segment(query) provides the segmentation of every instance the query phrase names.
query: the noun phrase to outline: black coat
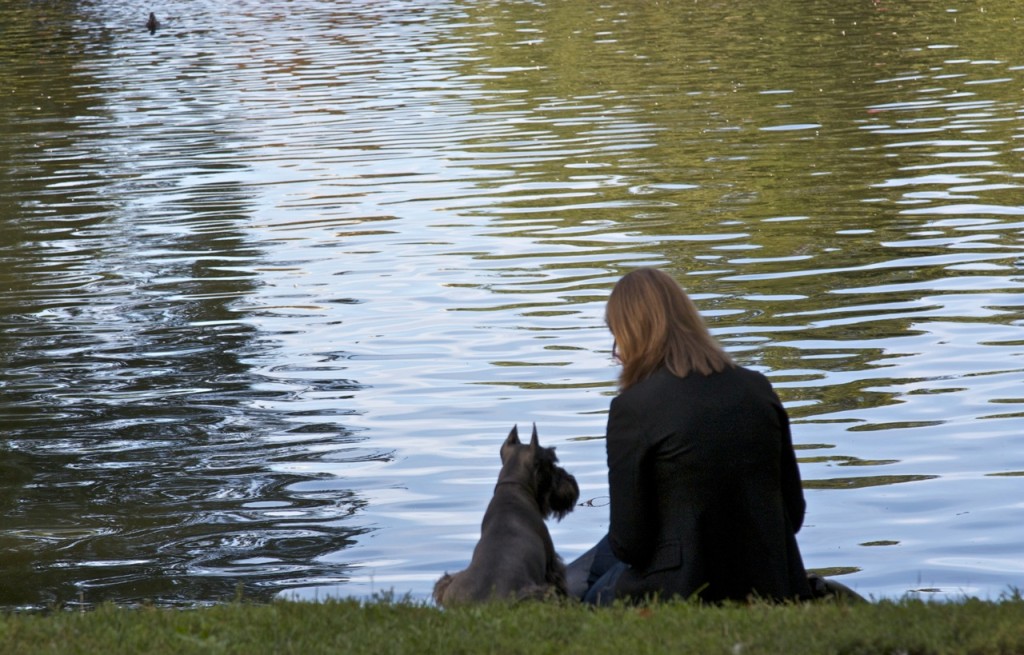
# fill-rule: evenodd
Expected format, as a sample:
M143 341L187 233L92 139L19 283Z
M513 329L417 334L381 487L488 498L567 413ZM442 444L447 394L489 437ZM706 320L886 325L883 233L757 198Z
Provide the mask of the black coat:
M805 504L787 414L767 379L756 372L737 366L706 377L696 372L682 379L663 368L619 394L611 403L607 432L610 498L610 543L615 556L630 565L616 584L616 597L641 598L653 595L690 597L696 593L703 601L744 600L751 596L775 600L809 597L810 591L795 536L804 521Z

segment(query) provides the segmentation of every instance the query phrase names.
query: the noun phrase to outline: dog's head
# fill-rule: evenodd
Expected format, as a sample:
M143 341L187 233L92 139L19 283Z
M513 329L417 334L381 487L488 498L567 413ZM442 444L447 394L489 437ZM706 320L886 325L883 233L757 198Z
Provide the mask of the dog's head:
M534 492L539 506L544 517L554 516L559 520L574 509L579 495L578 485L574 477L558 465L554 447L540 447L536 428L534 424L530 443L526 446L520 442L516 425L512 428L500 451L503 466L501 475L501 479L514 479L523 483Z

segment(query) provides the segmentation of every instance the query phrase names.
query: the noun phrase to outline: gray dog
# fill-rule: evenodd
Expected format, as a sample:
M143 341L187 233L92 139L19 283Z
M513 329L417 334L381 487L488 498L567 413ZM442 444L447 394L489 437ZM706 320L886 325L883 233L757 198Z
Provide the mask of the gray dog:
M451 575L446 573L435 584L432 596L438 605L452 605L493 600L509 600L538 599L567 593L564 565L555 550L544 520L553 515L559 520L572 511L579 496L579 488L574 477L558 466L554 449L539 446L535 424L529 446L520 443L516 426L512 429L500 450L502 465L493 496L483 517L480 540L475 548L468 568Z

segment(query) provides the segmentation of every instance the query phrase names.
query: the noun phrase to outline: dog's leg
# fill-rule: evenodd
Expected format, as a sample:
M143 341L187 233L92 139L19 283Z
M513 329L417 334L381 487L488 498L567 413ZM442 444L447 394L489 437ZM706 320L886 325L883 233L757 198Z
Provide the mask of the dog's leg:
M556 592L559 596L567 596L569 592L564 563L557 554L554 554L548 558L545 580Z
M547 584L536 584L522 588L516 595L515 599L517 602L528 601L547 601L557 599L563 597L563 594L559 593L555 587Z

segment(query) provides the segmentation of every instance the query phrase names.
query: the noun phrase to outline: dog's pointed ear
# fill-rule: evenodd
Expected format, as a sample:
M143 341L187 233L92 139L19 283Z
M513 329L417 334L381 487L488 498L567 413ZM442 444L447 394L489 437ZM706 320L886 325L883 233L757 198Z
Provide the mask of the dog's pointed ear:
M505 442L505 445L520 445L519 437L518 434L517 425L514 425L509 434Z
M539 440L536 425L534 422L530 444L530 448L535 451L539 446Z

